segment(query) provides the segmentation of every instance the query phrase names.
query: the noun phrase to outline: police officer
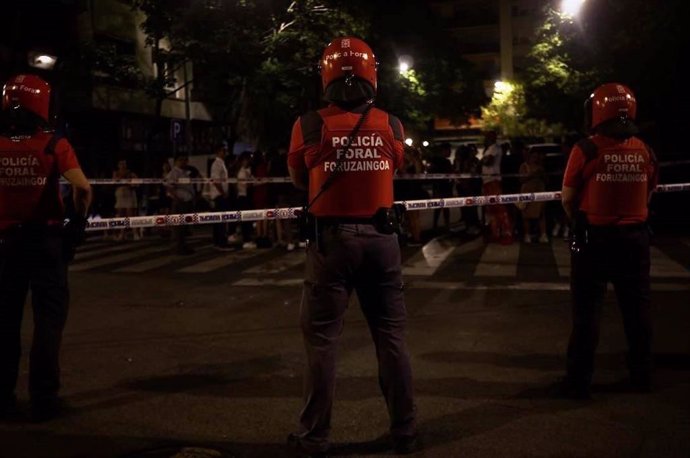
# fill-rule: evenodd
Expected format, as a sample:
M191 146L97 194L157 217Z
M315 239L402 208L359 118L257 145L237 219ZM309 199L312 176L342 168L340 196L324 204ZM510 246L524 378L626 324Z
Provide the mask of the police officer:
M295 185L309 191L310 213L314 215L312 233L317 242L308 245L305 286L301 311L301 323L307 358L304 400L299 431L289 436L288 442L301 453L318 454L327 452L336 374L335 354L351 292L355 289L375 344L379 367L379 382L388 407L391 422L390 431L395 449L402 453L413 451L415 445L416 429L411 369L404 334L406 319L401 272L401 257L396 234L390 229L395 223L391 210L393 203L393 178L395 171L403 165L403 127L397 118L372 106L377 88L377 64L371 48L359 38L345 37L333 40L325 49L320 64L324 98L331 104L326 108L303 115L294 124L288 160L290 174Z
M646 144L635 136L637 130L634 123L637 105L633 92L622 84L612 83L599 86L585 103L586 121L592 135L573 146L563 181L562 202L568 217L575 223L571 259L571 287L573 306L573 326L567 353L567 374L562 389L567 397L588 398L593 371L594 354L597 347L602 304L608 281L613 284L623 318L628 347L628 367L633 388L645 391L650 389L651 377L651 339L649 231L647 225L649 198L657 183L657 168L654 154Z
M49 84L35 75L19 75L10 79L3 88L0 128L0 417L15 414L16 404L15 392L20 358L20 333L24 304L27 294L31 290L34 324L34 334L30 357L29 388L32 418L37 421L47 420L58 414L60 405L58 395L60 383L59 350L68 307L67 265L77 242L82 238L86 224L86 212L91 199L90 186L80 167L71 145L49 129L51 89ZM59 190L59 176L65 177L73 186L75 216L65 225L63 207Z

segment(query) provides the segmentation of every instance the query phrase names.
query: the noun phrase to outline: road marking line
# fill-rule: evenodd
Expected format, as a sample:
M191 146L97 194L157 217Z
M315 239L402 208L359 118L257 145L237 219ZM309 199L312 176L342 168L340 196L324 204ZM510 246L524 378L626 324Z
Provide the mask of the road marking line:
M144 255L157 253L171 250L171 246L156 246L152 248L140 249L123 254L105 257L100 257L94 260L86 261L70 266L69 270L75 272L79 272L107 265L121 262L140 257Z
M226 254L195 264L179 269L175 272L184 273L208 273L235 263L241 260L247 259L264 253L263 251L255 250L239 250L237 251Z
M113 244L105 241L95 242L88 242L88 241L79 247L79 253L83 253L91 251L107 246L112 246Z
M651 266L650 273L651 277L671 277L690 278L690 271L680 264L669 257L657 247L650 247L651 261Z
M444 238L435 238L423 246L420 251L407 260L403 266L403 276L413 275L420 276L432 276L438 269L453 251L459 247L452 245L447 245Z
M405 289L423 289L446 290L518 290L551 291L570 291L570 283L548 282L522 282L506 284L480 284L461 282L445 282L421 280L411 282L405 285ZM652 283L651 288L652 292L661 291L667 292L672 291L690 291L690 284L682 283ZM608 290L612 291L612 287L609 283Z
M298 286L304 284L304 278L274 279L247 278L248 279L243 279L233 283L232 286L249 286L253 287L280 286Z
M168 256L159 257L139 263L132 264L115 270L112 272L119 273L140 273L159 268L164 266L184 259L183 257L175 255L166 255ZM196 248L197 252L203 250L212 246L213 245L207 244Z
M298 252L294 252L285 254L277 258L253 267L243 271L242 274L261 275L267 275L280 273L306 262L306 254L302 251Z
M75 260L78 261L85 258L99 257L103 255L108 254L117 253L130 250L136 250L145 247L147 248L153 246L151 242L147 243L139 244L128 243L124 243L114 246L112 244L108 244L111 248L101 249L95 249L82 252L78 250L75 256Z
M551 244L558 271L560 277L570 277L570 269L571 261L570 256L571 254L568 242L555 238Z
M515 277L517 274L520 249L520 244L516 243L509 245L503 245L492 243L487 245L475 270L474 277Z
M455 291L464 290L487 291L551 291L566 292L570 290L570 284L566 282L520 282L505 284L478 284L471 282L450 282L423 280L415 280L405 283L405 289L427 289L439 291ZM304 278L272 279L249 278L236 281L232 286L255 287L279 287L300 286L304 283ZM682 283L660 283L652 282L652 292L667 292L690 291L690 284ZM608 290L612 292L612 285L608 284Z

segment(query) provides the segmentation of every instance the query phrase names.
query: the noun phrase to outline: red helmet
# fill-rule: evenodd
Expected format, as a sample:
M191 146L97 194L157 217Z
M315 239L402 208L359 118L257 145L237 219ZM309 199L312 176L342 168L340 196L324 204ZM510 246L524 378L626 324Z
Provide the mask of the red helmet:
M7 83L3 86L2 99L2 109L4 110L17 107L21 107L35 114L47 122L49 122L49 117L51 90L51 86L45 81L36 75L20 74L9 79Z
M634 93L627 86L617 83L608 83L600 86L590 95L588 102L591 106L591 122L589 127L593 129L605 122L612 119L623 118L629 120L635 120L636 116L637 104Z
M352 76L357 77L371 84L375 91L377 87L377 63L372 50L363 40L355 37L341 37L334 40L328 44L323 53L320 63L320 68L324 93L328 86L335 81Z

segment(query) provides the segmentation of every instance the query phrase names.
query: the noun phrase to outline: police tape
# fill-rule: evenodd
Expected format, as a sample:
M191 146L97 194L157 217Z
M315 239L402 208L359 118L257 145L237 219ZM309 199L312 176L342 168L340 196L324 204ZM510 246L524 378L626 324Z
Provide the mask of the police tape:
M180 214L98 219L89 219L86 231L93 231L114 229L198 225L237 222L248 222L268 220L294 219L300 215L303 207L289 207L283 208ZM552 201L561 199L561 192L541 192L537 193L508 194L498 195L478 196L402 201L395 202L405 206L407 210L417 210L466 207ZM662 193L671 192L690 191L690 183L677 183L657 186L656 191Z

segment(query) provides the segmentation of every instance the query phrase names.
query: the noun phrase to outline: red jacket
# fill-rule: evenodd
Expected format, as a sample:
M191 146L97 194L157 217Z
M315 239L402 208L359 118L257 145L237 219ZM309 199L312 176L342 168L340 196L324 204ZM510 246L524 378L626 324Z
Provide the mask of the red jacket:
M311 208L311 212L317 216L342 217L371 217L380 207L391 207L393 203L393 178L395 171L403 166L403 143L404 133L402 125L398 119L382 110L373 107L368 113L365 121L349 147L346 146L347 140L361 116L362 107L351 112L333 105L315 112L308 112L294 123L288 159L289 167L298 170L309 170L309 202L318 194L323 184L336 168L339 158L343 158L342 170L334 180L330 188L319 197Z
M0 136L0 230L22 223L55 224L62 224L64 213L59 187L60 176L70 169L80 168L74 150L66 139L60 139L55 145L50 145L53 134L40 132L30 137L11 138Z
M646 221L648 216L648 195L657 185L658 167L653 153L645 143L634 136L624 141L598 135L589 138L596 148L596 155L588 159L586 152L577 144L573 147L564 176L564 185L578 189L579 210L586 213L590 225L616 225L640 223Z

